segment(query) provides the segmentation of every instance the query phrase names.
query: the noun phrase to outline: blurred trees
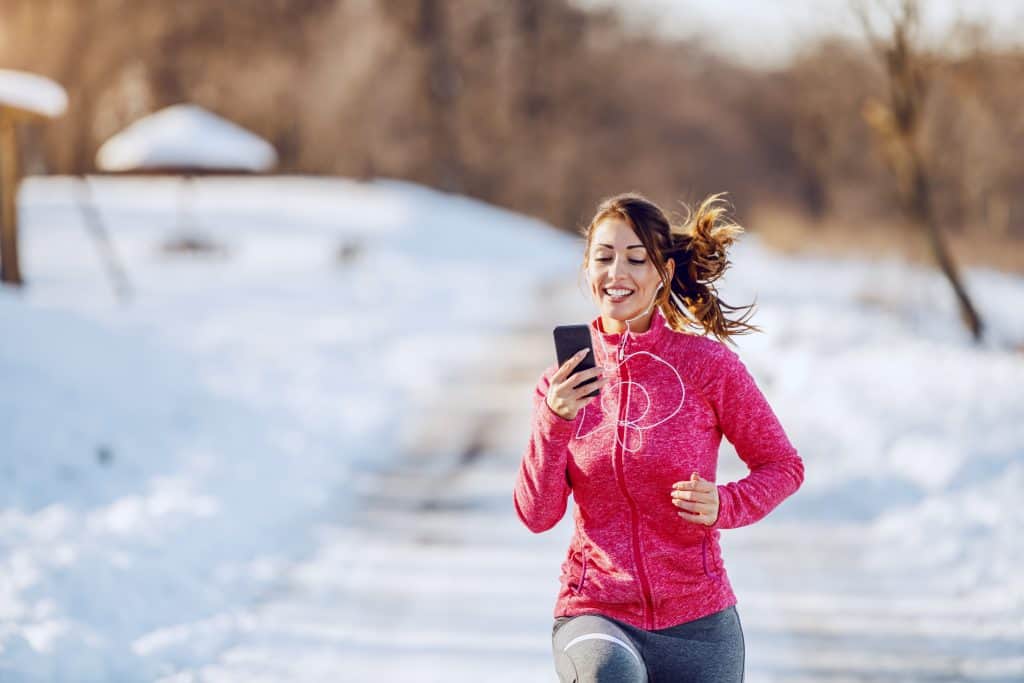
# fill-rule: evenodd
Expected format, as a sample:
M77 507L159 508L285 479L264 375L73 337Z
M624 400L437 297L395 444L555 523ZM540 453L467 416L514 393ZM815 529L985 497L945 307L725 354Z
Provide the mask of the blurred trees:
M934 80L927 55L916 43L920 22L920 8L916 0L902 0L890 16L883 33L875 30L869 17L867 5L858 4L860 18L870 43L884 65L888 89L886 101L868 97L864 104L864 117L876 135L883 156L895 177L901 202L912 223L924 232L937 263L954 290L964 322L976 340L982 338L982 322L961 279L933 205L933 179L940 155L926 156L921 147L921 128L926 114L928 94Z
M194 101L263 135L277 145L284 171L404 178L465 193L572 228L588 218L600 196L634 188L667 206L724 189L744 211L759 201L798 206L816 221L841 214L848 223L888 220L899 212L901 199L862 111L865 101L887 99L887 74L866 47L829 38L808 46L789 66L771 71L749 68L715 56L698 41L666 41L629 30L609 11L585 11L566 0L176 0L0 0L0 65L33 70L58 80L70 91L69 115L44 131L45 157L28 161L29 170L87 171L101 142L139 116L177 101ZM928 160L935 218L951 231L1006 238L1024 236L1024 127L1020 104L1024 81L1024 53L994 49L980 28L960 25L952 39L955 48L928 56L932 84L916 135Z

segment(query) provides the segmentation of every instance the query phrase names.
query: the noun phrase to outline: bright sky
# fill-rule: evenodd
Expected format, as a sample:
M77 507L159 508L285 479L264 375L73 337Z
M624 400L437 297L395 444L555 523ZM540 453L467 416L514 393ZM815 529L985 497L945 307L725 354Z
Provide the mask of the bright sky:
M665 33L686 36L700 34L711 44L717 44L723 52L752 63L777 64L789 58L806 38L829 33L836 33L856 37L861 36L860 27L850 9L850 0L575 0L580 6L617 6L635 23L657 25ZM925 0L922 4L925 36L942 36L959 17L986 22L996 40L1021 44L1024 40L1024 3L1017 0ZM893 0L869 0L869 4L879 5Z

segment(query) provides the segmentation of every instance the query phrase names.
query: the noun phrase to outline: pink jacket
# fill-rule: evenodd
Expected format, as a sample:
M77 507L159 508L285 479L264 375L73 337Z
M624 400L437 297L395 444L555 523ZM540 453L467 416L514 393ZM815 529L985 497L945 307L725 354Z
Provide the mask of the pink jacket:
M597 316L590 324L595 356L611 381L571 422L560 417L547 406L546 393L557 364L545 369L533 395L532 436L523 458L513 496L517 515L532 532L540 533L553 527L564 515L570 491L575 498L575 530L563 566L554 616L600 613L648 630L665 628L705 616L737 603L722 562L718 530L754 524L800 487L804 474L803 463L774 413L736 352L715 339L673 331L656 308L648 331L638 334L606 334ZM670 497L673 483L689 479L692 471L715 482L719 444L724 433L749 468L750 474L739 481L718 486L720 513L714 526L702 526L679 517Z

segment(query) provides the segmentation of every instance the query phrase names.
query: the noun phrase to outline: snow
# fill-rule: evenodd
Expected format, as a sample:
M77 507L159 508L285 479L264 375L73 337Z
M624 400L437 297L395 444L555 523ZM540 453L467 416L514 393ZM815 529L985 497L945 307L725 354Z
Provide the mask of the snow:
M99 169L110 172L122 172L155 169L201 169L225 171L259 172L270 170L277 163L277 154L270 143L247 130L196 105L178 103L138 120L105 142L97 153L96 162Z
M571 519L540 537L524 531L511 509L511 489L526 434L530 387L552 358L551 326L590 318L592 308L577 285L581 241L523 216L409 184L290 177L206 178L195 183L203 236L223 248L219 255L166 253L160 246L172 234L178 182L172 178L106 178L91 180L99 208L135 288L130 304L118 304L80 220L73 178L28 179L21 190L25 290L0 290L0 378L0 641L0 678L18 681L550 680L550 611ZM735 248L722 296L732 304L757 298L763 334L740 338L740 351L806 461L804 488L758 525L723 533L724 552L748 639L748 680L1019 680L1024 673L1024 544L1019 496L1024 484L1024 358L1011 348L1024 342L1023 279L977 268L964 276L991 328L991 341L975 347L959 325L955 302L937 273L887 260L780 257L749 234ZM490 425L488 454L474 467L454 468L481 423ZM746 473L726 443L719 475L729 481Z
M62 115L67 107L67 95L62 86L47 78L26 72L4 69L0 69L0 106L13 107L46 117L53 118Z

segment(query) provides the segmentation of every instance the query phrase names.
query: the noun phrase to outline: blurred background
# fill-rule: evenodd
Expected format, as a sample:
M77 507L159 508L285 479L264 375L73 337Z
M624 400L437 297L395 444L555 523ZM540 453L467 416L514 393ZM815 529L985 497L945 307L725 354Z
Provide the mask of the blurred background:
M757 302L761 334L737 339L738 348L808 467L804 487L758 525L722 533L725 559L745 628L749 681L1024 681L1024 514L1018 503L1024 472L1024 5L992 0L745 2L570 0L0 0L0 220L4 281L0 293L0 680L26 681L554 680L549 643L551 612L572 521L534 537L515 519L510 492L528 439L533 384L555 357L550 328L597 314L579 277L583 246L578 234L604 196L636 189L676 214L710 193L725 192L746 231L720 291L731 305ZM719 481L740 479L747 469L723 440Z
M24 133L35 143L25 165L31 172L80 173L95 170L95 152L105 140L145 114L182 101L204 106L270 140L280 156L279 172L401 178L471 196L570 228L586 220L600 197L635 186L666 205L727 189L753 227L791 246L823 233L854 246L897 232L900 202L886 164L888 141L864 110L870 101L891 102L895 68L880 55L894 41L888 6L863 2L880 45L868 46L854 4L832 0L821 3L710 3L645 0L633 3L530 0L516 3L299 0L267 2L146 2L3 1L0 56L6 68L25 69L55 79L69 92L69 113L42 130ZM935 209L967 258L1021 268L1012 245L1024 228L1019 97L1021 8L1012 2L920 3L909 59L921 82L915 136L927 163Z

